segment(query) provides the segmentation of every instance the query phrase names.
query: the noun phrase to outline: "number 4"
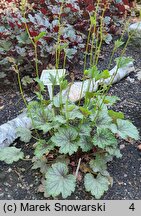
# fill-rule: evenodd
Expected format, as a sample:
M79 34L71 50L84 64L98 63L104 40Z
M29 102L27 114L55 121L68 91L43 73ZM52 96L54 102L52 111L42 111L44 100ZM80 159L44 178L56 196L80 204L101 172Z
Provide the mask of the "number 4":
M134 203L132 203L129 208L130 210L134 211L135 209Z

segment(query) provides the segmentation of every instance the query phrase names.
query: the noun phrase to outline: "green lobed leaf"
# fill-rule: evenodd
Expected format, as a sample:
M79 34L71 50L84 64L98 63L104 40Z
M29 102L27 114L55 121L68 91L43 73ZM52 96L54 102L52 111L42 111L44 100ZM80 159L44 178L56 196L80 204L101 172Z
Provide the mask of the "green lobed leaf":
M108 128L112 121L112 119L108 114L108 110L106 109L101 110L98 114L98 115L96 119L96 126L99 128Z
M65 124L66 122L66 118L65 120L64 116L60 115L56 115L54 118L54 121L59 122L61 124Z
M84 71L84 75L85 75L92 79L96 79L94 80L96 81L100 79L100 72L95 64L93 67L89 68L89 69Z
M31 133L32 135L32 133L29 129L21 127L18 127L16 130L16 134L19 138L20 136L20 140L26 143L29 142L32 137Z
M139 133L137 129L131 122L127 120L117 119L117 125L112 124L110 127L111 131L116 134L118 134L121 138L125 139L130 138L137 140L139 140Z
M76 179L74 175L68 174L70 175L67 175L68 171L68 166L63 163L58 162L58 163L53 164L51 168L50 167L47 173L46 172L46 177L45 188L47 193L52 196L55 197L59 195L61 193L63 198L65 198L71 195L72 192L74 192L75 188Z
M1 148L0 151L0 161L3 161L8 164L12 164L14 162L20 160L18 159L23 159L24 155L24 153L20 151L22 150L15 147L4 147L6 148Z
M121 112L116 112L112 110L108 110L109 117L110 116L113 120L114 122L118 120L116 119L124 119L124 114Z
M86 191L91 192L92 195L95 196L96 199L100 199L101 197L104 193L105 192L108 190L109 182L107 178L108 177L105 177L100 174L99 173L95 179L93 175L89 173L90 174L86 174L84 179L84 183Z
M94 145L99 147L100 148L104 149L108 146L115 146L117 145L117 141L115 137L112 132L108 129L97 129L97 133L98 134L94 135L93 142Z
M75 152L77 151L78 147L78 143L76 141L77 135L78 137L78 132L76 131L77 130L71 127L67 127L69 128L62 128L58 131L60 132L55 133L55 134L51 139L52 142L56 144L55 145L60 147L59 152L62 153L71 155Z
M110 77L110 74L108 70L103 70L100 74L100 79L106 79Z
M36 128L43 131L44 134L48 132L52 129L57 129L63 124L58 121L53 120L55 121L39 124L41 125L36 125Z
M32 118L34 123L34 128L36 128L42 130L42 127L44 127L44 125L49 124L49 121L52 121L53 117L53 115L50 109L47 108L43 109L43 107L41 106L43 106L40 102L36 101L33 101L29 103L28 106L28 110L30 110L30 112L28 112L28 114L29 118L31 113L32 114Z
M79 110L75 109L74 110L69 112L68 115L69 120L82 119L83 119L83 115Z
M118 148L114 148L114 147L109 146L107 147L106 148L106 152L107 152L112 156L116 156L114 157L121 158L122 156L122 155L119 149Z
M41 141L36 142L36 147L34 153L37 158L41 158L44 154L48 154L50 151L54 149L54 144L52 144L52 143L48 141L48 142L44 140L39 140Z
M108 105L112 105L111 106L115 104L116 102L120 100L119 97L115 96L111 96L107 95L104 100L104 103Z
M86 91L85 93L85 97L88 97L86 98L91 99L95 97L96 96L96 92L92 92ZM88 113L91 112L90 109L86 109L86 110L90 111ZM83 106L82 108L82 114L83 112ZM84 109L84 114L85 114L85 107ZM87 115L87 111L86 113ZM81 110L81 109L80 108L80 110Z
M79 108L83 115L85 116L89 116L91 113L92 112L88 109L83 107L81 107ZM88 91L87 94L89 93Z
M34 157L32 160L33 164L32 169L38 169L39 168L41 173L46 174L49 168L49 165L47 165L47 159L44 157L39 159L39 158Z
M78 142L78 143L81 148L83 152L87 152L91 150L93 147L93 145L91 141L91 138L87 136L81 136L79 141Z
M53 125L50 123L46 123L44 124L43 124L36 126L36 129L42 130L44 134L48 132L52 129L53 129Z
M67 110L67 112L69 112L73 111L76 107L76 105L72 104L67 104L67 106L65 108L66 110L63 111L66 111Z
M82 119L83 119L83 115L80 111L78 106L70 104L66 104L66 105L63 111L65 112L63 113L67 113L67 116L69 120Z
M81 124L79 127L79 135L82 136L90 136L90 133L92 129L89 125L90 124Z
M91 168L94 172L98 172L102 174L103 175L107 175L105 176L109 175L107 171L107 162L106 157L105 157L102 155L96 154L96 158L91 160L90 162L90 166Z

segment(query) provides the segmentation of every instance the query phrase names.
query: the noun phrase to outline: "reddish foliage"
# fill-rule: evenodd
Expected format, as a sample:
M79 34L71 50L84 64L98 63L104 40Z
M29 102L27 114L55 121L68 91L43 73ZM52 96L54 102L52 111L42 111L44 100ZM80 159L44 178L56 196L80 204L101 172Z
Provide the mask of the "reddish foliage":
M62 4L55 0L46 1L48 0L30 0L27 2L32 3L33 9L34 10L28 9L27 18L27 24L29 28L31 36L34 37L38 35L41 31L45 31L46 33L45 37L38 43L39 47L38 49L40 58L48 57L49 61L51 56L53 57L55 52L54 45L56 42L57 36L59 29L58 19L60 11L60 4ZM75 55L75 50L84 50L85 46L85 42L86 35L88 31L90 23L90 15L96 8L97 0L72 0L68 2L65 1L62 12L60 21L64 23L61 37L62 43L67 43L69 49L73 49L72 55ZM24 58L24 61L32 61L33 57L32 46L26 38L23 33L25 32L25 27L22 18L21 13L18 9L16 10L11 6L11 2L15 2L17 8L20 2L21 1L15 0L7 0L4 5L0 3L0 8L2 8L0 15L0 25L4 27L4 31L0 33L1 38L4 40L9 40L13 45L16 44L16 47L11 45L12 48L8 51L0 53L3 58L8 55L12 53L16 56L20 55L20 58ZM115 0L101 0L99 14L99 18L103 8L106 8L104 15L106 18L110 16L110 21L107 23L105 23L104 30L104 34L111 33L115 33L117 28L113 19L113 15L117 17L117 21L122 18L125 12L125 8L124 4L129 5L132 3L127 0L123 0L123 3L117 4L116 5ZM70 62L73 56L69 56L68 59Z

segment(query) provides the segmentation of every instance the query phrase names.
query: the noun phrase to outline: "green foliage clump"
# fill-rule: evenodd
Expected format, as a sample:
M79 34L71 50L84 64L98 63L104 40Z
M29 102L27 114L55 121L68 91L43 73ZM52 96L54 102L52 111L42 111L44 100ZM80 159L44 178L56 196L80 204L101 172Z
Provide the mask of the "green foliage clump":
M107 162L111 161L115 157L119 158L122 156L118 147L117 137L119 137L126 140L130 138L135 140L139 140L139 134L135 126L128 120L124 120L124 114L120 112L116 112L110 109L109 110L109 105L114 104L120 99L112 95L106 97L98 92L91 94L88 99L81 105L78 103L73 103L66 99L67 97L62 100L58 99L59 95L53 97L52 101L43 101L42 93L44 92L43 84L37 79L39 85L42 90L38 95L41 94L37 101L30 102L28 106L29 116L32 112L32 120L34 123L33 128L42 132L42 138L37 140L34 152L33 164L33 169L39 168L44 177L44 191L49 195L55 197L61 194L63 198L70 196L75 189L77 179L78 169L82 172L84 172L84 184L86 191L90 192L97 199L99 199L109 187L110 183L110 175L107 169ZM16 161L23 158L23 153L18 149L9 147L0 150L0 158L7 163L12 163L12 161ZM22 141L27 142L31 140L31 131L27 129L18 128L17 133ZM71 171L71 162L75 161L75 175L69 174ZM50 164L48 156L52 154L52 160ZM65 79L65 78L60 81L60 85ZM47 108L46 104L50 104ZM6 157L8 153L10 157ZM87 166L84 169L83 166Z

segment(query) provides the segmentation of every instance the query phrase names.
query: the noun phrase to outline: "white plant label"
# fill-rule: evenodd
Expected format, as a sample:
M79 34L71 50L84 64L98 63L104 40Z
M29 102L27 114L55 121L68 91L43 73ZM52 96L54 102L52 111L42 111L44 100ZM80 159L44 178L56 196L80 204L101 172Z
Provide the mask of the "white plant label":
M59 78L60 78L65 75L66 70L64 69L57 69L59 70L55 69L51 69L49 70L43 70L41 75L40 80L45 84L43 85L47 86L49 94L50 99L54 98L53 97L52 92L52 82L50 80L51 76L50 78L50 74L55 78L56 76L56 85L59 85Z
M60 78L64 75L65 75L66 70L64 69L57 69L59 70L55 69L51 69L47 70L43 70L41 75L40 79L44 84L44 85L48 86L53 84L51 83L50 78L50 74L55 77L56 77L56 85L59 85L59 78Z

